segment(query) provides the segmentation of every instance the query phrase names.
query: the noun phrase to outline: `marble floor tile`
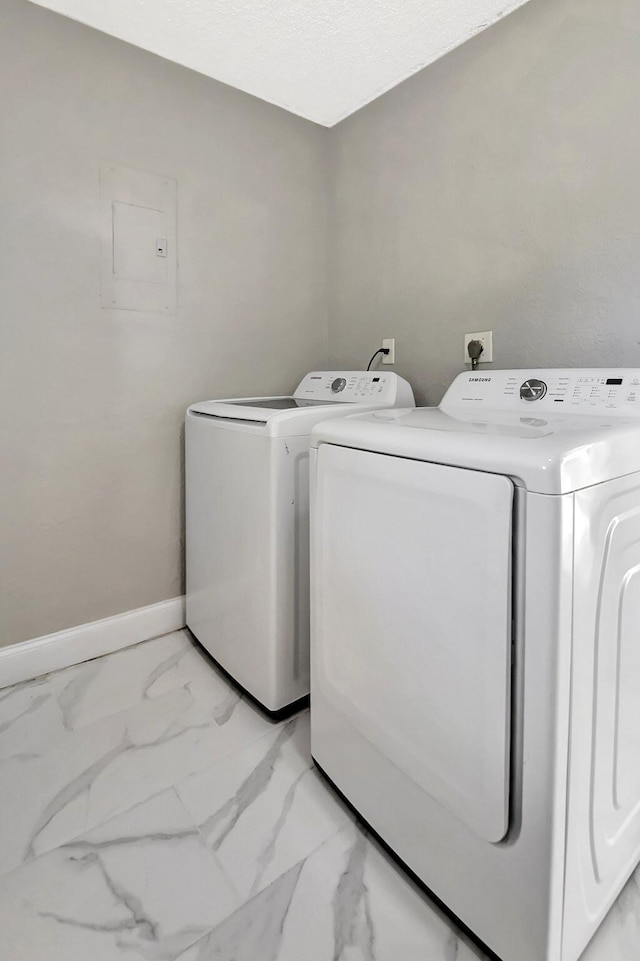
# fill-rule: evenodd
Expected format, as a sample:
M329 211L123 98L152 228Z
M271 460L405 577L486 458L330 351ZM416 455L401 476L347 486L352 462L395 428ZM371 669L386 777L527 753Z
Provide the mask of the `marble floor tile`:
M67 728L71 730L90 725L110 715L137 705L154 696L154 693L163 694L182 686L174 669L175 665L192 647L182 631L141 643L106 656L94 659L50 674L48 679L58 698Z
M72 730L88 726L105 717L182 687L187 686L204 708L221 717L232 711L240 699L186 631L178 631L51 674L47 679L58 698L67 728Z
M214 760L239 749L264 734L266 725L253 709L241 702L224 718L214 718L197 703L187 688L179 688L84 728L65 734L40 754L16 755L0 764L0 875L39 853L63 843L209 765Z
M192 642L190 649L180 661L178 668L183 685L187 687L197 701L213 714L218 723L224 724L229 716L236 708L240 700L258 719L264 731L274 724L268 719L247 699L245 700L216 667L205 651L196 643Z
M213 850L242 898L249 898L293 866L335 833L351 818L348 811L326 785L312 766L309 743L309 714L305 712L246 748L177 784L178 794L198 825L209 847Z
M486 961L479 948L467 940L362 830L311 764L307 712L279 725L271 722L236 692L185 630L0 692L0 959L10 961L455 961ZM580 961L637 961L640 948L640 867L613 907Z
M0 761L18 754L26 756L38 750L65 732L62 714L52 688L44 677L0 690Z
M238 907L238 900L213 857L202 842L195 826L173 791L165 792L77 839L28 863L0 880L0 923L2 956L9 961L121 961L139 959L169 961Z
M350 824L303 861L290 869L210 933L180 955L177 961L338 961L459 961L485 961L482 953L458 934L429 901L379 848L370 842L357 826Z

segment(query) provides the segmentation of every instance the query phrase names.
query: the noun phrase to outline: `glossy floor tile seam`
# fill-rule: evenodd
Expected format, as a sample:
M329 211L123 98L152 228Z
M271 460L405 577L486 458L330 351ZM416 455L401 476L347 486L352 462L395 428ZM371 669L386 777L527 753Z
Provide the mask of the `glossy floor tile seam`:
M142 805L169 794L175 796L175 800L191 823L192 827L191 835L198 838L211 857L215 860L222 874L226 874L223 867L218 861L214 850L207 846L205 836L191 815L179 794L176 785L171 785L149 796L142 801L135 803L125 810L111 816L104 821L92 826L89 830L84 830L53 847L36 854L25 860L0 876L1 880L10 880L12 874L20 871L27 865L33 864L39 860L58 850L70 850L76 848L88 833L92 833L102 828L108 828L110 823L124 817ZM232 890L233 885L230 879L227 879ZM127 843L125 838L122 843Z
M199 837L198 829L171 788L81 836L20 867L0 881L0 918L4 942L13 961L85 959L108 961L112 958L139 956L169 961L234 911L241 903L215 859Z
M245 706L210 669L200 675L201 665L197 660L191 681L210 685L197 702L190 684L179 678L154 698L140 698L139 691L123 710L117 695L122 673L112 671L108 679L113 701L94 723L58 733L53 737L45 730L37 748L24 755L13 755L1 762L0 799L6 810L14 811L19 836L9 840L14 852L7 855L7 844L0 843L0 873L99 824L229 754L268 733L269 728L253 708ZM199 659L193 644L179 632L171 641ZM131 649L103 659L112 666L131 660ZM154 642L145 642L134 655L139 658L149 657L158 650ZM58 673L68 677L87 670L84 664ZM216 706L227 705L230 696L235 709L216 716ZM206 709L201 705L207 694L211 697ZM124 802L118 795L118 787L124 795ZM139 771L146 763L148 771Z
M486 961L485 955L396 863L318 772L311 757L308 710L275 724L240 696L183 630L0 692L0 955L14 961L298 961ZM631 879L580 961L633 961L640 945L640 870Z
M269 885L245 901L214 852L206 842L206 834L202 832L181 799L176 787L172 786L137 804L88 831L38 855L14 868L0 879L0 884L11 886L12 875L19 879L25 870L38 871L38 862L46 863L54 855L68 856L73 860L89 860L93 863L100 862L99 852L117 847L122 848L137 844L169 842L173 839L191 838L198 841L202 849L215 864L237 901L230 913L206 930L200 932L199 940L210 939L216 930L271 888L280 884L284 876L293 873L299 874L306 861L343 831L346 826L337 827L334 833L309 850L308 854L271 881ZM106 841L91 841L97 835L108 833L111 827L126 821L128 817L169 797L179 808L190 826L179 833L158 829L142 835L121 835ZM40 915L63 925L92 928L91 924L83 922L52 912ZM127 900L122 891L109 875L107 869L100 863L100 871L113 895ZM135 923L142 928L151 928L151 921L145 918L144 913L138 905ZM367 833L363 831L361 836L368 842ZM166 961L174 961L174 957L167 956ZM181 951L175 958L182 957Z
M211 822L215 817L216 812L200 825L184 799L181 787L185 784L198 776L198 774L214 776L222 771L226 764L232 763L235 755L239 755L246 750L246 746L218 759L208 767L176 783L172 787L188 815L192 818L202 842L215 858L223 871L227 874L224 865L217 857L216 852L218 845L209 843L209 834ZM231 823L227 830L230 831L238 824L247 808L240 802L231 817ZM273 741L274 735L273 731L267 731L250 745L258 750L262 743ZM227 875L230 884L239 897L242 897L242 892L234 883L233 878ZM254 780L255 770L245 781L243 787L249 787L248 782ZM283 727L288 723L292 723L291 717L277 726ZM235 805L226 803L222 808L233 808ZM310 765L305 772L311 771ZM282 808L286 807L286 800ZM320 841L318 846L324 842Z
M99 776L111 761L122 755L129 748L121 742L115 749L108 751L81 772L70 784L65 786L54 795L31 834L30 839L26 842L23 855L18 862L7 870L0 869L0 877L50 851L70 843L88 831L94 829L135 807L143 801L150 800L170 789L174 790L182 806L187 810L178 792L178 787L184 780L184 774L169 779L160 787L147 793L127 806L118 807L107 814L88 823L84 821L65 833L64 840L39 848L38 841L57 813L57 809L72 800L72 792L84 790L91 785L93 778ZM232 759L234 754L241 751L242 747L237 747L228 753L221 756L215 764ZM268 738L270 734L262 734L255 740L259 741ZM200 827L196 826L197 834L202 835ZM0 761L0 776L3 768ZM50 742L49 747L55 746Z
M309 750L309 713L305 710L270 732L267 737L247 745L227 762L216 763L190 776L177 786L178 793L200 828L206 844L217 853L219 861L244 899L248 899L331 836L350 819L350 813L340 801L326 792L313 766Z
M69 838L54 847L46 849L24 861L0 875L0 881L10 880L12 875L48 856L56 851L69 850L78 846L86 835L93 833L103 828L108 828L111 823L123 818L142 805L156 801L159 797L172 794L188 819L192 824L191 835L202 840L201 832L182 801L173 785L159 791L140 802L135 803L125 810L111 816L104 821Z
M270 881L268 885L260 888L246 899L225 870L224 865L217 860L215 853L206 843L206 836L201 830L197 829L203 844L214 859L224 874L230 886L241 902L239 906L229 915L213 927L202 936L202 940L210 939L222 925L226 924L235 917L242 914L254 902L263 896L268 896L270 890L278 887L288 875L294 874L298 876L306 862L344 830L345 824L340 827L337 827L333 834L321 841L291 867L287 868ZM365 839L369 840L367 832L363 830L362 834ZM177 957L170 961L179 961Z

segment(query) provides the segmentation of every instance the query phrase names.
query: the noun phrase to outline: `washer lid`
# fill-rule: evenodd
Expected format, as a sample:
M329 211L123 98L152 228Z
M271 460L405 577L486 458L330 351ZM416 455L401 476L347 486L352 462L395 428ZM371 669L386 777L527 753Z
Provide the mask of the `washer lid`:
M342 416L346 413L400 405L407 407L414 405L413 393L408 383L394 372L360 371L322 371L307 373L292 396L250 397L201 401L188 408L187 417L206 417L219 426L263 432L270 436L294 436L308 434L314 425L324 419Z
M492 371L484 375L462 374L455 380L439 408L381 411L360 415L344 421L319 426L312 434L313 447L323 442L507 475L518 485L539 493L560 494L580 489L640 470L640 371L559 371Z
M282 396L269 398L245 398L202 402L192 405L187 412L187 420L194 418L204 418L211 426L223 429L240 430L273 437L288 437L308 435L315 424L322 420L343 415L347 411L344 404ZM374 404L368 405L348 405L355 412L364 412L375 408Z
M267 423L271 418L284 412L289 412L311 407L326 407L336 403L329 400L312 400L290 396L274 396L276 397L247 398L205 401L194 404L188 409L192 412L218 418L246 420L261 423Z

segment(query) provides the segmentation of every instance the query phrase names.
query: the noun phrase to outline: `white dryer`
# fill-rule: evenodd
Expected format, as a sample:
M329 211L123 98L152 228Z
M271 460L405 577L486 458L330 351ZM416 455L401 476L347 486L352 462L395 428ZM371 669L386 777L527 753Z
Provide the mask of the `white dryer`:
M312 433L312 753L318 765L387 844L475 935L505 961L576 961L640 858L640 370L564 370L463 373L452 383L439 408L378 412L320 426Z
M393 372L339 372L312 372L306 375L292 396L257 397L214 400L193 404L186 413L186 621L193 634L227 672L270 712L279 712L309 693L309 608L308 469L310 429L320 421L378 408L415 405L410 384Z

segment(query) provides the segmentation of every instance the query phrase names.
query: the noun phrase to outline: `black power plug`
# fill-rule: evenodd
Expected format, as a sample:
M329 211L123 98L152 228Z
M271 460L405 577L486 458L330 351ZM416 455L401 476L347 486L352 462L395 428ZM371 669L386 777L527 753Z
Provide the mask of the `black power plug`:
M467 351L471 361L472 370L476 369L481 355L484 349L481 341L477 340L471 340L467 345Z

